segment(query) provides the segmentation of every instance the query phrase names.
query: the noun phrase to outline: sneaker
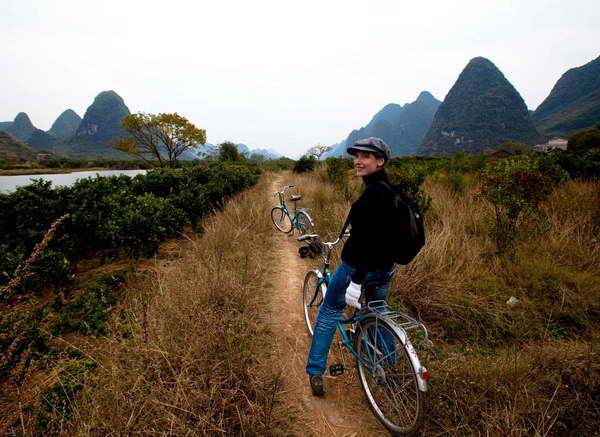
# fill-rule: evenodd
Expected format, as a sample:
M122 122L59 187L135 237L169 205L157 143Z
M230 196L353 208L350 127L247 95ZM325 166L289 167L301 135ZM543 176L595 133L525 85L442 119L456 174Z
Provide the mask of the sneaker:
M323 379L321 375L311 375L309 379L310 380L310 384L313 396L317 396L321 397L324 396L325 392L324 388Z

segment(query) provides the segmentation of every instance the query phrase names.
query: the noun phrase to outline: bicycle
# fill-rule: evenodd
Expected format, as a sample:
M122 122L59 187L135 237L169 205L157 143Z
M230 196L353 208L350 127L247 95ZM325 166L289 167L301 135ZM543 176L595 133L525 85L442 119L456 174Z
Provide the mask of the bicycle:
M299 195L294 195L290 196L289 200L294 202L294 216L291 215L285 201L285 193L286 189L295 187L293 185L288 185L283 187L283 190L273 193L273 197L278 196L279 198L280 205L271 209L271 216L273 223L278 230L285 233L289 233L293 231L293 229L298 229L301 235L313 232L314 225L307 208L297 208L297 202L303 197Z
M354 356L360 381L372 411L384 426L394 435L407 436L413 435L421 428L424 418L425 402L429 372L421 363L408 335L408 331L417 330L425 343L428 339L427 329L423 324L407 314L391 309L385 301L369 301L368 296L373 288L382 284L363 284L362 309L354 311L353 316L339 321L337 326L342 339L339 345L343 363L329 366L329 372L333 377L342 374L345 369L344 348ZM303 299L304 317L309 334L313 336L318 312L325 295L331 278L330 265L330 256L333 249L343 239L339 237L333 242L321 242L323 263L323 272L317 269L307 272L303 286ZM319 241L318 234L308 234L298 238L299 241ZM350 235L347 230L345 236Z

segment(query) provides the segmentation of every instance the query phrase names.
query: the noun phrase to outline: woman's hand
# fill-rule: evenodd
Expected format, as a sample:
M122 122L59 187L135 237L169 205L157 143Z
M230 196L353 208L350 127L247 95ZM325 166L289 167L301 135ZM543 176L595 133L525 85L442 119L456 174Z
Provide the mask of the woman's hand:
M351 282L350 283L346 290L345 296L345 300L347 304L361 310L361 304L359 301L361 294L361 285Z

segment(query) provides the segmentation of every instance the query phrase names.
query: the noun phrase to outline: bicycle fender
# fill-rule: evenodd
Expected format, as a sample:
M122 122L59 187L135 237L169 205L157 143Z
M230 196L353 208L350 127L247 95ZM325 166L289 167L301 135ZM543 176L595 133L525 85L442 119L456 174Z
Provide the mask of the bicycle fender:
M300 208L299 207L298 212L303 212L308 218L312 226L313 225L314 227L314 223L312 219L308 213L306 208Z
M419 389L423 392L427 392L427 382L421 377L420 372L423 367L420 362L419 358L412 344L405 331L394 323L390 323L386 318L374 312L367 315L366 317L373 317L377 319L386 321L389 325L399 337L408 353L409 358L414 369L416 370L417 382Z

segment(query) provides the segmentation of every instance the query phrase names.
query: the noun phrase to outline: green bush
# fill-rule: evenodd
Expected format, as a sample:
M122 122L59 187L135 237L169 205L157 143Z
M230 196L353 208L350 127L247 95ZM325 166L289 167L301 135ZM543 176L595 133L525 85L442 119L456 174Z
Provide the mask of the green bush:
M431 204L431 199L421 188L426 177L434 171L435 167L429 162L425 162L414 160L400 160L392 159L386 167L390 182L398 186L404 195L414 200L418 205L422 212L428 210Z
M600 178L600 128L596 127L591 129L585 130L572 135L569 139L567 150L551 154L547 159L547 161L557 164L570 174L569 175L574 178Z
M83 389L85 377L88 373L96 368L96 362L88 358L77 358L67 361L63 366L56 383L50 387L44 390L42 404L40 409L37 414L36 428L40 435L58 435L63 433L67 423L73 418L73 412L75 400L74 397Z
M302 173L315 171L314 170L317 160L312 156L308 157L303 155L295 164L293 170L294 173Z
M350 199L352 193L351 193L348 175L348 170L352 169L352 161L349 159L334 157L326 158L327 173L328 179L336 185L346 200Z
M125 198L121 197L114 199L114 204L122 203L119 209L105 222L100 225L100 231L109 241L110 247L118 248L127 255L136 259L142 256L152 256L157 250L160 243L180 229L187 222L184 211L174 207L167 198L156 197L149 192L140 196Z
M50 182L37 181L10 194L0 194L0 226L4 232L0 236L0 286L8 282L16 268L29 257L35 245L41 241L53 222L66 213L71 213L71 219L66 222L34 265L33 274L25 284L27 289L40 289L47 285L64 283L72 278L71 273L74 263L94 252L100 252L103 256L124 254L135 257L153 255L161 241L181 230L184 224L189 223L195 226L202 217L221 207L228 197L256 183L260 174L257 164L241 161L237 163L217 162L209 165L199 164L182 168L150 170L146 175L139 175L132 179L126 176L118 176L82 179L70 187L53 189Z
M496 245L498 253L504 253L513 248L513 242L517 235L520 223L535 211L540 203L547 198L557 184L563 181L566 177L565 173L559 168L543 162L540 158L527 154L489 163L484 169L481 175L482 183L481 194L494 208L494 220L490 228L490 234Z

